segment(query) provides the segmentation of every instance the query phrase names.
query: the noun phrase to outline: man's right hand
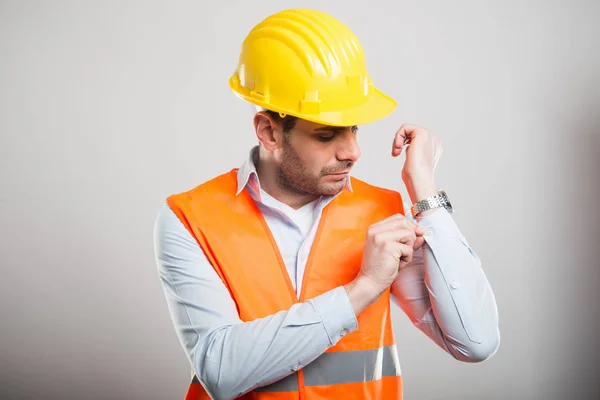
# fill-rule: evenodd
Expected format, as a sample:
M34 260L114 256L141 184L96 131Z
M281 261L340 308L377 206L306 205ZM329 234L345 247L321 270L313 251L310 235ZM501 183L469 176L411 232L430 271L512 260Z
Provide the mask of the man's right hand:
M356 315L373 302L392 284L398 273L399 269L404 267L412 260L413 252L422 246L424 229L412 223L404 216L399 213L372 225L368 228L363 257L362 269L354 280L345 286Z

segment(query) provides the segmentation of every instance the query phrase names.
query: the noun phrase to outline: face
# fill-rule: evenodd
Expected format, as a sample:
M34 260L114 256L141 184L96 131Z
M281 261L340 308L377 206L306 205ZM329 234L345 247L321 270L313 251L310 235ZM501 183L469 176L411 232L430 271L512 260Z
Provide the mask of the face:
M357 141L357 127L332 127L298 119L294 128L290 132L282 133L282 145L276 153L278 186L289 192L300 195L334 195L344 190L351 169L360 156L360 151Z

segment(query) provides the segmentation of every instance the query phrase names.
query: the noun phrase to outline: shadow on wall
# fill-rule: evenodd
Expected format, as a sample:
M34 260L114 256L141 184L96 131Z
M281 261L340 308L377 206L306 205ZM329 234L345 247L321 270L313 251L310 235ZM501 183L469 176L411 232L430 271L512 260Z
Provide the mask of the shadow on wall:
M556 232L562 235L563 250L569 254L567 265L558 266L558 275L562 277L556 287L554 304L560 304L560 312L565 316L558 322L562 325L560 332L563 344L560 352L566 356L561 366L564 376L562 383L555 386L562 394L556 398L589 399L600 399L600 385L597 380L600 375L600 339L598 333L600 326L600 211L599 207L600 193L600 115L588 115L575 123L573 129L565 135L564 151L567 162L565 166L566 170L561 176L567 179L559 186L567 191L560 196L567 201L567 223L564 229L560 229ZM595 102L596 108L600 107L600 102ZM562 299L566 293L568 298Z

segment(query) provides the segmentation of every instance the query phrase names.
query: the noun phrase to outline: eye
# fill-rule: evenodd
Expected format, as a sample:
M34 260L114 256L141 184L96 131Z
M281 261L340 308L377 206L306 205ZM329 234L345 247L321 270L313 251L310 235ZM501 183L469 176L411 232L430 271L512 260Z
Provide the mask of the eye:
M322 142L327 142L331 141L334 137L334 135L317 135L317 139Z

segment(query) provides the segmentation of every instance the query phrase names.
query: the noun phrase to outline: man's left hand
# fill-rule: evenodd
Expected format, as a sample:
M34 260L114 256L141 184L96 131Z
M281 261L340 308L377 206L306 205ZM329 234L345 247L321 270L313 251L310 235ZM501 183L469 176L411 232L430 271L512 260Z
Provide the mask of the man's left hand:
M394 139L392 149L392 156L396 157L400 155L403 149L404 145L408 144L406 150L406 158L402 173L402 178L413 203L437 193L434 176L434 171L436 166L443 151L441 138L440 138L424 128L408 124L403 124L397 132Z

